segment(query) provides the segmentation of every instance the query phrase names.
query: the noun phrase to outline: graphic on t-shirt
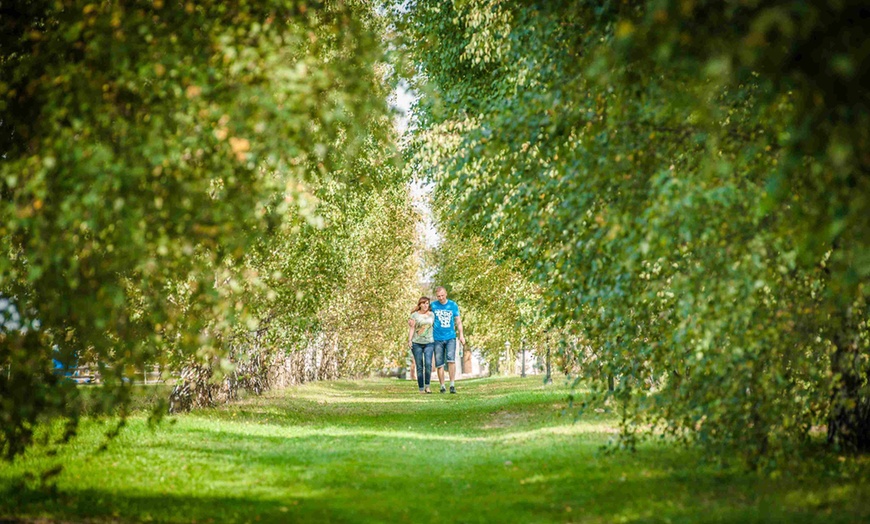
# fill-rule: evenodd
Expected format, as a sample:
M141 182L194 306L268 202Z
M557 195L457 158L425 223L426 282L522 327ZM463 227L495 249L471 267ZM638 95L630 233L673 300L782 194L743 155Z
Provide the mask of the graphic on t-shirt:
M451 323L453 315L453 310L436 310L434 312L438 318L440 323L440 327L447 328L451 327Z
M448 301L444 305L437 301L431 305L431 309L435 315L433 336L436 341L448 340L456 338L455 325L455 321L459 319L460 314L458 306L452 301Z
M431 313L427 314L422 314L418 312L413 312L410 318L415 322L415 331L411 341L421 344L425 344L433 342L433 327L435 318Z

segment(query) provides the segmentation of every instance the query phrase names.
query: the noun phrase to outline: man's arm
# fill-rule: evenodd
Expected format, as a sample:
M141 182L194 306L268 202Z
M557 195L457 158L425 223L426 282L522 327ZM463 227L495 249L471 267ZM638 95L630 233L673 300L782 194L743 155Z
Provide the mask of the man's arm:
M459 339L462 345L464 346L466 345L466 341L464 335L463 325L462 324L461 317L457 316L455 319L456 328L457 328L459 335Z

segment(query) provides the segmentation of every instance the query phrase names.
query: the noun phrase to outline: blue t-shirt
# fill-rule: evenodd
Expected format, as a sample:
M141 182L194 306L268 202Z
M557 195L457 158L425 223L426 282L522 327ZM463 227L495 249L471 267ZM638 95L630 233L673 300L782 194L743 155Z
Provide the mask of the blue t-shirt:
M436 300L429 305L435 316L435 322L433 328L434 341L441 341L455 339L457 336L455 329L455 319L460 317L460 312L457 304L450 299L444 304Z

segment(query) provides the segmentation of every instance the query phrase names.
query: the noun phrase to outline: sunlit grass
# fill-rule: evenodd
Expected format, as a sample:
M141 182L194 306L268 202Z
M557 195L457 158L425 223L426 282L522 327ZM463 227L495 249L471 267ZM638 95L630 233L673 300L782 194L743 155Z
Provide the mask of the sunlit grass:
M413 383L387 379L310 384L176 417L149 429L144 417L135 417L104 453L98 452L107 423L85 422L80 435L55 458L36 451L10 465L0 466L0 515L72 521L245 522L731 522L854 522L870 517L864 503L870 492L864 459L846 459L839 467L801 476L775 479L703 463L695 452L664 442L643 444L637 452L603 453L601 448L615 436L613 415L592 412L576 421L567 413L567 387L563 384L543 386L539 378L462 381L459 395L419 395ZM58 493L40 487L38 479L21 483L23 472L44 470L60 462L66 468L56 480Z

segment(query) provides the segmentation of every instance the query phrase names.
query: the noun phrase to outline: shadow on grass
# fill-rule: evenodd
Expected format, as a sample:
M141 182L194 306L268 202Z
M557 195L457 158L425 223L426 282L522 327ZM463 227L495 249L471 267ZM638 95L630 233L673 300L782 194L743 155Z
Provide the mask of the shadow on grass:
M32 519L41 518L45 515L51 515L52 521L66 521L81 522L82 516L90 521L129 522L294 522L325 522L348 523L359 521L351 507L338 507L316 499L288 496L278 499L261 499L233 496L178 495L163 493L145 494L109 493L99 490L71 490L59 493L52 493L40 490L20 490L0 492L0 497L13 502L13 506L19 508L19 512L0 518Z
M535 455L517 456L508 465L495 453L481 457L468 467L423 474L411 484L398 459L375 464L358 455L347 469L322 476L316 462L302 457L290 462L288 455L271 456L264 450L277 448L270 439L253 439L251 448L263 450L238 467L268 466L254 486L237 486L221 497L206 493L109 491L98 489L70 489L60 494L18 487L0 492L0 516L33 518L48 515L57 520L131 522L432 522L436 521L481 522L815 522L824 517L825 522L856 522L870 515L861 505L862 493L850 486L804 486L798 482L769 492L765 479L703 469L672 469L690 457L654 452L610 463L567 464ZM324 461L347 460L355 450L347 449L339 456L321 457ZM203 449L208 454L226 454L233 460L243 458L226 450ZM259 486L270 489L259 493L249 492ZM312 437L304 446L316 446ZM195 450L180 448L178 452L191 453Z
M608 420L605 415L583 418L577 425L557 414L562 391L544 388L526 391L524 381L495 380L468 385L467 396L430 396L423 402L402 383L375 381L308 386L178 418L178 422L147 433L140 426L111 445L106 455L75 463L58 481L63 493L54 494L23 485L0 482L0 516L43 517L64 521L253 522L757 522L857 522L870 516L862 503L870 494L866 481L812 477L777 481L702 464L696 452L663 445L645 445L636 453L599 454Z

